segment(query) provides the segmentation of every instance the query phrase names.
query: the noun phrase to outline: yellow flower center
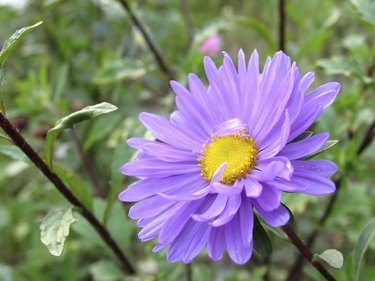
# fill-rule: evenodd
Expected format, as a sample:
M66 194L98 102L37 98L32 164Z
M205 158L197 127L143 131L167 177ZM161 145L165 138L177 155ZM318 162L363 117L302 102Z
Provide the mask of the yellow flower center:
M211 180L216 170L225 162L227 162L227 166L220 181L224 184L230 185L238 179L243 178L255 165L258 151L253 139L249 137L244 137L239 134L235 135L216 137L212 137L212 143L205 145L205 149L203 152L203 157L199 159L202 175L207 180Z

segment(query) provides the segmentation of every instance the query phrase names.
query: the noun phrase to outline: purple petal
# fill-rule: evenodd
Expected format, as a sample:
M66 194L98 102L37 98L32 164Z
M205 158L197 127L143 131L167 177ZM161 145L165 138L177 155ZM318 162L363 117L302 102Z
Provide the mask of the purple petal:
M271 226L275 227L279 227L287 224L290 218L290 214L287 208L285 208L282 204L276 209L272 211L268 212L262 209L262 207L254 200L253 199L253 204L257 211L265 221L265 222Z
M143 150L149 154L150 155L160 160L168 162L174 162L187 161L196 162L196 155L191 151L182 150L175 147L173 147L163 143L154 142L152 143L147 143L143 145Z
M244 243L241 233L241 223L239 214L237 214L230 223L225 225L225 234L228 253L231 259L236 263L241 265L247 262L251 258L253 247L253 243L251 239L250 244Z
M196 212L202 203L206 203L204 199L195 201L187 202L183 202L181 207L178 211L174 212L170 218L166 222L164 226L161 230L159 234L159 245L167 245L171 243L177 236L182 230L185 225L190 219L192 214Z
M118 197L120 201L129 202L133 202L138 201L157 194L157 193L166 192L183 187L197 181L197 180L202 179L200 175L191 176L193 175L179 175L177 176L173 176L162 178L148 178L140 180L132 184L125 190L120 193Z
M313 82L315 78L315 73L313 72L308 72L308 73L304 75L300 82L300 90L304 93L306 92Z
M338 94L340 90L340 84L336 82L331 82L323 85L322 85L305 96L305 102L304 107L312 106L318 104L322 105L323 110L324 110L332 104Z
M274 189L268 185L267 184L263 184L263 189L261 195L255 199L257 203L261 206L264 211L269 212L279 207L281 203L281 198L282 194L280 190Z
M221 136L230 135L234 135L239 133L247 129L247 127L246 125L242 123L242 121L237 118L233 118L235 119L229 119L215 127L214 131L214 135L218 137Z
M253 208L250 199L243 195L241 204L239 212L240 219L241 233L242 238L245 245L250 245L250 244L253 239L253 225L254 221Z
M258 155L259 159L264 159L269 158L274 156L284 147L287 142L289 136L290 128L288 111L286 110L285 114L285 118L280 120L283 120L282 124L280 128L278 128L278 135L276 139L274 130L269 133L273 136L267 141L270 142L272 138L273 142L266 146L260 146L260 151Z
M334 162L327 160L293 160L292 164L295 168L298 174L299 173L312 173L316 175L327 177L331 176L332 175L337 172L338 168Z
M327 195L333 193L336 189L335 185L331 180L313 173L300 173L296 172L293 177L292 180L294 182L301 185L305 185L307 187L302 192L306 194L308 194L316 196L322 196Z
M172 202L162 198L159 196L154 196L139 202L130 208L129 213L129 217L133 218L131 219L136 219L152 217L167 209L176 204L175 202ZM152 210L152 212L149 211Z
M257 161L257 165L256 165L255 169L259 170L259 174L257 174L256 179L261 182L267 182L272 180L276 177L284 178L285 179L289 180L293 172L293 167L290 162L288 158L279 156L275 157Z
M277 178L276 179L270 182L267 182L268 185L273 188L281 191L288 192L303 192L307 187L306 185L292 181L284 180L286 179Z
M226 195L235 195L241 193L243 189L243 186L240 181L236 181L236 183L232 186L220 183L221 182L215 182L210 185L210 192L212 193L216 193ZM238 183L237 185L235 184Z
M218 193L215 200L212 204L204 213L200 214L193 214L192 217L194 220L202 222L204 221L208 221L218 216L224 209L226 205L228 198L228 196L219 194Z
M228 200L226 205L223 211L211 224L212 226L217 227L225 224L231 220L234 217L238 210L240 206L241 202L241 195L232 195L228 197Z
M209 186L205 183L204 182L193 188L196 190L192 193L178 192L167 193L169 194L163 193L159 193L160 196L166 199L174 201L190 201L199 199L206 196L210 191L210 190Z
M323 109L321 105L317 105L318 106L314 107L311 106L305 109L303 108L302 107L301 112L297 119L295 120L291 126L290 133L288 140L288 142L293 140L294 139L302 133L313 124L314 121L318 118L321 113Z
M202 148L202 144L196 140L189 137L173 124L169 121L160 116L154 114L146 113L141 113L139 118L142 122L152 133L156 138L164 142L175 146L189 150L196 149L194 150L200 151Z
M263 188L261 184L255 179L250 175L251 176L247 176L244 180L243 178L244 188L245 188L247 197L250 197L255 198L259 196L260 196L261 193Z
M207 250L210 257L213 261L221 260L223 254L226 247L225 234L225 226L221 226L223 227L212 228L210 233L210 237L209 237Z
M131 147L135 149L142 149L145 144L154 143L154 141L153 140L149 140L142 138L131 138L127 140L127 144Z
M185 174L194 173L200 173L200 168L197 163L190 164L180 163L164 162L159 160L149 159L140 159L126 164L120 168L120 172L124 174L129 176L144 177L165 177L169 176Z
M329 137L329 133L322 133L316 135L309 138L304 139L300 141L287 144L283 149L278 155L281 156L285 156L289 158L290 160L302 158L312 154L318 150L325 144Z

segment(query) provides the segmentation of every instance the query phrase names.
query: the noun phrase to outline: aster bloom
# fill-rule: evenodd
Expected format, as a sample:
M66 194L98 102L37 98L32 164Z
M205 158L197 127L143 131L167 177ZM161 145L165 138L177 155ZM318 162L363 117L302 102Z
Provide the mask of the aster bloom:
M128 144L139 151L137 159L121 167L121 172L139 179L119 195L120 201L137 202L129 211L129 217L138 220L138 226L142 228L138 235L142 242L159 238L153 251L157 252L168 247L167 259L172 262L181 261L189 264L207 245L207 253L214 260L220 260L226 249L233 262L243 265L252 256L253 242L254 213L261 217L269 226L278 227L285 225L291 217L289 211L281 202L283 192L298 192L318 196L326 195L335 191L335 185L328 177L336 172L337 166L329 160L305 160L319 150L328 140L329 134L323 133L297 139L335 99L341 86L334 82L325 84L311 91L307 91L315 78L311 71L301 78L297 66L281 51L276 53L273 58L268 58L261 74L259 70L258 52L254 51L246 67L244 52L239 50L237 69L229 56L224 52L223 64L218 69L210 58L204 58L204 66L209 84L207 88L195 74L189 74L189 89L174 81L170 83L176 95L177 110L168 119L149 113L140 113L140 120L150 130L157 140L134 138L128 140Z

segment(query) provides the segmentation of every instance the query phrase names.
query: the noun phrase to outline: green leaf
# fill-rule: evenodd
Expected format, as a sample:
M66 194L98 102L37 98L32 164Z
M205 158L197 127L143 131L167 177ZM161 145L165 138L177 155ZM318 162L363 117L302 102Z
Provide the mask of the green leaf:
M328 140L320 149L312 154L305 157L307 159L314 157L319 154L325 151L326 150L327 150L336 145L339 141L337 140Z
M1 153L15 160L19 160L24 162L29 163L29 160L25 155L17 146L13 145L0 145L0 153Z
M98 71L95 75L93 80L94 84L103 85L124 80L134 80L138 79L146 74L148 70L143 62L139 60L139 61L128 59L118 59Z
M332 267L337 269L341 269L343 266L344 259L342 253L337 250L333 249L327 249L320 254L318 255L314 255L316 256L327 263L329 265Z
M367 84L372 82L373 80L372 78L367 76L366 71L362 69L358 62L351 57L335 56L329 59L322 59L317 61L317 65L325 69L326 73L330 75L343 75L348 77L354 75L360 79Z
M16 31L9 39L5 41L4 45L0 53L0 66L3 67L5 61L8 56L13 48L14 48L17 42L27 33L42 24L42 21L39 22L31 26L24 27Z
M85 182L80 179L77 174L76 175L73 171L69 171L65 168L55 165L54 170L57 174L70 188L78 197L89 210L92 211L93 207L93 194L92 194L90 186Z
M365 20L373 25L375 25L375 3L374 1L366 0L351 0L352 3L355 7L362 15Z
M124 274L118 266L112 262L108 261L99 261L90 266L90 272L92 275L94 280L97 281L114 281L121 280Z
M361 263L365 253L371 241L375 236L375 218L368 223L366 225L363 229L354 247L353 262L353 280L355 281L359 281L360 265Z
M57 121L54 127L48 131L46 139L46 159L47 163L51 168L52 164L53 145L59 133L64 129L73 128L74 125L81 122L92 119L98 116L109 113L113 111L117 110L117 107L109 103L105 102L91 106L88 106L65 117Z
M254 246L255 250L265 257L269 257L272 253L272 244L270 239L267 233L264 229L256 215L254 213L254 228L253 232Z
M75 222L72 212L72 207L67 207L69 208L51 210L43 219L40 226L41 234L41 239L42 243L46 245L50 254L56 256L60 256L63 250L64 243L65 239L69 234L70 225Z
M304 132L294 139L292 142L297 142L302 140L308 138L313 135L313 132L311 131L306 131Z
M5 109L5 105L2 97L1 92L2 83L4 75L4 70L1 66L0 69L0 114L1 112L4 116L6 112Z

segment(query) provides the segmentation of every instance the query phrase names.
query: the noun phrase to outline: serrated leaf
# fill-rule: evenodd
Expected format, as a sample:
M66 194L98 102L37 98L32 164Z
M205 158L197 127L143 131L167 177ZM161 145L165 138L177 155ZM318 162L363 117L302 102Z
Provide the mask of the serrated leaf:
M375 25L375 3L374 1L364 0L351 0L352 3L356 8L362 15L365 20L373 25Z
M337 269L341 269L343 266L344 259L342 253L337 250L333 249L328 249L324 251L319 255L319 258L323 260L332 267Z
M270 239L267 233L264 229L256 215L254 213L254 227L253 232L254 246L255 250L265 257L269 257L272 253L272 244Z
M365 253L370 243L375 236L375 218L368 223L366 225L361 232L361 233L354 247L353 262L353 280L355 281L359 281L360 266Z
M24 27L16 31L9 39L5 41L4 45L0 53L0 66L3 67L5 61L8 56L13 48L14 48L17 42L26 34L37 27L42 24L42 21L39 22L31 26Z
M46 245L50 254L56 256L60 256L63 250L64 244L66 238L69 234L70 225L75 222L72 211L72 207L62 209L55 209L50 211L43 219L40 226L41 234L41 239L42 243Z
M109 103L105 102L91 106L88 106L65 117L57 121L54 127L48 131L46 139L46 159L47 163L51 168L52 164L53 145L58 135L61 131L65 129L72 128L78 123L88 120L92 119L101 115L109 113L113 111L117 110L117 107Z

